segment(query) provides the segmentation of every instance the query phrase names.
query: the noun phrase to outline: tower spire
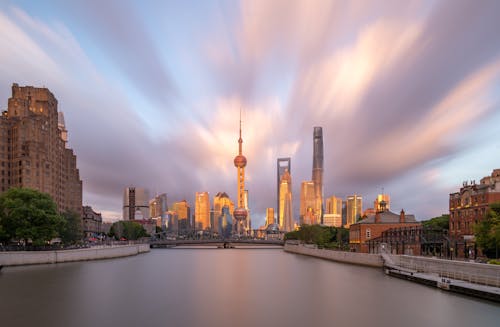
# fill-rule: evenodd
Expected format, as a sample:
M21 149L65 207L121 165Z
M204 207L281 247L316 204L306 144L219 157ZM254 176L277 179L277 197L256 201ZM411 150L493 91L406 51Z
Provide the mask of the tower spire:
M241 112L241 108L240 106L240 110L239 127L239 141L238 139L239 147L239 155L242 155L242 145L243 141L242 136L242 127Z

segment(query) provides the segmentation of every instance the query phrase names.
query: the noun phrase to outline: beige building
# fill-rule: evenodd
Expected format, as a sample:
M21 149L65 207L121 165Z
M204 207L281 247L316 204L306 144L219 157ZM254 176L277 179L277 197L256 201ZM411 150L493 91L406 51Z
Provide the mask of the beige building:
M21 87L15 82L12 87L12 95L8 102L8 110L2 112L0 119L0 192L3 192L12 187L21 187L35 189L50 195L57 205L59 211L70 210L82 215L82 185L76 163L76 157L67 144L67 132L64 122L64 117L58 113L58 101L47 88L38 88L30 86Z
M195 228L198 230L206 230L211 228L210 223L210 201L208 192L196 192L195 199Z
M148 190L143 188L129 187L124 189L123 208L123 220L146 220L150 218L149 199L150 199Z
M325 213L323 217L323 224L327 226L338 227L342 227L342 199L333 195L330 197L325 199L325 205L326 203L325 209Z

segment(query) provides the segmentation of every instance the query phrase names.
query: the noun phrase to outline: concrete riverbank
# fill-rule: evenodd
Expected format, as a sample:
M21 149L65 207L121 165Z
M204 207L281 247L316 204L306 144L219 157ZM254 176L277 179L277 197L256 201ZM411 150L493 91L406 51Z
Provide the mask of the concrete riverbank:
M294 244L290 244L288 241L283 248L287 252L311 256L329 260L360 265L376 267L383 267L383 261L380 255L376 254L371 254L330 250L326 249L318 249L312 245Z
M20 251L0 252L0 266L14 266L21 265L44 264L60 263L67 262L105 259L123 257L135 255L142 253L149 252L150 250L149 244L131 244L129 245L103 246L99 246L88 248L66 250L44 251Z
M377 267L384 267L387 275L407 280L453 292L493 301L500 302L500 266L474 263L404 255L370 254L338 251L323 249L317 249L314 245L286 243L283 249L287 252L311 256L334 261L353 264Z

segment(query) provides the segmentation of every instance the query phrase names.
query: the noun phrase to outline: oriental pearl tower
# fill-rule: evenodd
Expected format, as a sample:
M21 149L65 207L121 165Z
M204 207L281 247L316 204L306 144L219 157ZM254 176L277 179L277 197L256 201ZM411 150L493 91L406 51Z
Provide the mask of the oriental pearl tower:
M244 222L248 215L248 213L245 207L244 199L245 181L245 167L247 163L247 159L242 152L242 142L243 144L241 125L241 109L240 109L239 132L239 137L238 141L239 145L239 153L234 159L234 164L237 169L238 192L237 193L237 208L234 210L233 215L237 222L235 232L240 235L243 230Z

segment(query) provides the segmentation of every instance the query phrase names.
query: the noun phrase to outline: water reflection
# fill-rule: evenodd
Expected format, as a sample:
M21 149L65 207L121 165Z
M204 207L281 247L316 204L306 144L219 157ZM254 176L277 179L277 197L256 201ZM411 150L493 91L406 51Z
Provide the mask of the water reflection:
M148 254L121 259L52 265L5 268L0 274L0 315L3 326L263 326L317 326L321 325L344 326L370 325L375 326L496 326L500 310L499 305L445 292L440 290L385 276L381 270L342 264L286 253L278 249L171 249L167 250L154 250Z

